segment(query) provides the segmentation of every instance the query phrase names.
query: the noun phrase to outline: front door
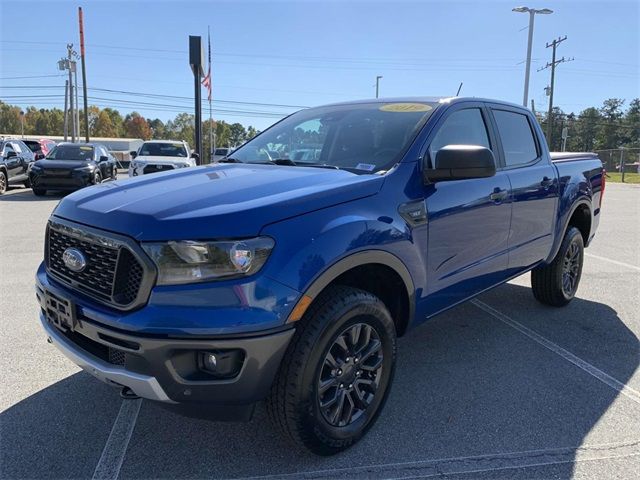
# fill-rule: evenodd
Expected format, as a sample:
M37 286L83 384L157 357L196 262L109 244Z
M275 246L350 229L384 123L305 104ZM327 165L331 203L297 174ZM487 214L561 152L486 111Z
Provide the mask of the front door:
M510 185L508 175L499 171L494 177L485 178L438 182L424 186L428 218L427 285L426 308L427 315L434 314L504 280L508 264L508 236L511 216ZM478 145L486 147L496 152L496 143L488 122L488 113L480 103L458 104L441 119L428 148L428 159L435 159L436 151L447 145ZM425 168L432 166L429 160Z

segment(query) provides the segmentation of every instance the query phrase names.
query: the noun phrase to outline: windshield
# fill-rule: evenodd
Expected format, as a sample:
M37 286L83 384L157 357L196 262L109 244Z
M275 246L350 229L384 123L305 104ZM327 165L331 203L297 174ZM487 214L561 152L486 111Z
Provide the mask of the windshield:
M398 156L410 143L435 107L436 103L381 103L339 105L302 110L281 121L234 152L231 157L236 161L251 163L267 163L285 160L297 165L317 165L344 168L359 173L366 173L387 170L398 161Z
M94 147L87 145L57 145L46 157L47 159L58 160L85 161L94 159L93 158Z
M166 143L148 142L143 144L140 149L139 156L157 156L180 157L187 157L187 151L182 143Z

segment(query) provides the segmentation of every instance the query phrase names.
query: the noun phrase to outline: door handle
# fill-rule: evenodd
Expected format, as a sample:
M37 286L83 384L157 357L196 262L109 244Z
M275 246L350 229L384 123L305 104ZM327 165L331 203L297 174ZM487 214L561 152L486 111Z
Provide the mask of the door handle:
M502 202L507 196L508 193L507 190L496 187L492 193L490 195L490 199L494 202L498 204Z
M546 189L547 189L553 185L553 179L548 178L550 177L545 176L540 183L540 185Z

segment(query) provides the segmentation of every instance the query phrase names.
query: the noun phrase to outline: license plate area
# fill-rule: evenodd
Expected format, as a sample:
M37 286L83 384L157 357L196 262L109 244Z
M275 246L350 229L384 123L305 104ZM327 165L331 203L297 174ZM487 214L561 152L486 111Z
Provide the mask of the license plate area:
M74 330L77 322L76 316L75 305L72 301L61 297L45 290L44 294L45 302L45 311L46 319L62 331Z

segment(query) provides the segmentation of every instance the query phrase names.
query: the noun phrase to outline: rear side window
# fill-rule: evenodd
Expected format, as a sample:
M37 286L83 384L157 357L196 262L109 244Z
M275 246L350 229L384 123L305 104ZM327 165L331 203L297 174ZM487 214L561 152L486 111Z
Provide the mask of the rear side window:
M486 126L480 108L470 108L456 111L449 116L439 128L429 148L430 157L432 162L435 160L435 156L438 150L448 145L476 145L491 148Z
M526 115L508 111L500 110L493 110L493 112L504 150L505 162L507 167L519 166L527 164L537 159L538 155L534 135L528 119Z

